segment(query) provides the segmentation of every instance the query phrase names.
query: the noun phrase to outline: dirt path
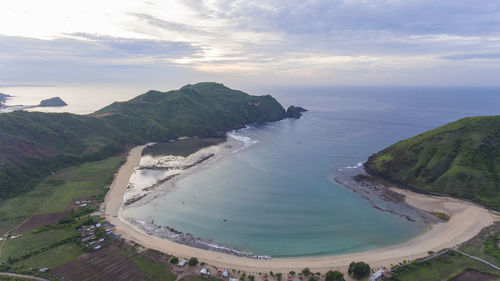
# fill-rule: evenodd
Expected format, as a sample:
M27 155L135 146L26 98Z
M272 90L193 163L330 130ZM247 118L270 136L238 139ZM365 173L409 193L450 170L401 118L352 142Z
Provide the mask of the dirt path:
M27 275L21 274L12 273L4 272L0 272L0 275L4 276L15 277L28 279L32 280L43 281L50 281L50 280L34 276Z
M0 246L0 258L2 257L4 245L6 244L7 238L11 232L15 231L17 229L23 225L28 221L35 215L36 211L34 213L25 220L23 221L19 224L15 226L11 229L4 233L3 238L3 240Z

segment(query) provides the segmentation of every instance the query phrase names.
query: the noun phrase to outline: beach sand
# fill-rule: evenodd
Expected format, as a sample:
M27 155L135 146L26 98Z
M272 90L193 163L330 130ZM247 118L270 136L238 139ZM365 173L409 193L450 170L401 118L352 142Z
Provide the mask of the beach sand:
M451 216L449 221L433 225L430 230L411 240L401 244L364 252L331 256L291 258L277 258L270 260L258 260L194 248L176 243L150 235L132 226L123 220L121 216L121 207L124 193L135 167L139 165L141 157L141 152L144 146L140 146L131 150L126 163L121 167L114 180L103 204L101 210L108 221L115 225L117 234L121 234L124 239L131 240L145 247L183 258L197 257L201 261L222 268L243 270L248 273L269 272L269 271L286 273L292 270L299 272L305 267L309 267L312 272L325 272L332 269L346 273L349 264L353 261L365 261L373 268L389 267L405 260L411 260L427 256L429 251L438 251L444 248L452 247L469 240L479 233L481 229L492 224L497 220L497 216L492 212L478 206L460 200L447 197L440 197L418 194L409 191L393 188L392 190L404 195L407 203L421 209L431 212L440 212Z

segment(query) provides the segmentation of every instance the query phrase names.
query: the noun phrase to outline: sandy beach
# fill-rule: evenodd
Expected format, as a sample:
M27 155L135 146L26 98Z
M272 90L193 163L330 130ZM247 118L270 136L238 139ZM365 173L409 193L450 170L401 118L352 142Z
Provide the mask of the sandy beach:
M353 261L363 261L369 263L372 268L389 267L404 260L411 260L429 255L427 251L438 251L444 248L453 247L470 239L478 234L480 230L494 223L498 219L495 214L485 209L469 203L452 198L423 195L400 189L392 188L392 190L404 195L407 203L421 209L431 212L440 212L451 216L449 221L433 225L430 230L405 243L369 251L343 255L316 257L286 258L277 258L270 260L258 260L190 247L176 243L150 235L126 222L121 216L121 208L124 194L135 167L140 164L142 145L131 150L126 162L117 173L103 204L101 210L107 220L116 226L116 233L121 234L123 238L134 241L142 246L180 257L188 258L195 257L208 264L223 268L242 270L249 272L279 272L286 273L292 270L299 271L307 266L314 272L325 272L332 269L346 272L349 264Z

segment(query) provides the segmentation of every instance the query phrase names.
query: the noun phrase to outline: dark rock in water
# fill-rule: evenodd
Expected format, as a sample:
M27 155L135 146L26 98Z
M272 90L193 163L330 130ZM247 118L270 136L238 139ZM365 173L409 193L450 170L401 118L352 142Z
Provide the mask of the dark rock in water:
M302 116L302 112L306 112L307 110L301 107L296 107L292 105L287 109L286 113L286 117L289 118L299 118Z
M41 101L39 106L42 107L54 107L65 106L67 105L62 99L58 97L53 97L55 98L52 98L44 100Z
M6 94L0 93L0 107L4 105L3 104L10 96Z

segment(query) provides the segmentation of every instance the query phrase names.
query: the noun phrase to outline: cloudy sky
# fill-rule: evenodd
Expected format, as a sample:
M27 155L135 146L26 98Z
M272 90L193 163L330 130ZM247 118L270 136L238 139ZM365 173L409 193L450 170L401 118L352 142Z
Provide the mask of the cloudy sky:
M500 2L490 0L456 1L416 0L288 0L284 1L258 0L247 1L199 0L138 1L134 0L1 0L0 5L0 85L19 84L96 83L156 83L160 81L176 81L180 84L209 80L229 83L275 85L286 84L309 85L478 85L500 86Z

